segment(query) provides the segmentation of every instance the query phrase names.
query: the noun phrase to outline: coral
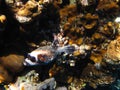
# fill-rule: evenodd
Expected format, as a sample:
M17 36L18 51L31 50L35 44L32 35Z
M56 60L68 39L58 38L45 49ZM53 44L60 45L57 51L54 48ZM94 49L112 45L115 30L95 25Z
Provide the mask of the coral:
M15 14L16 18L20 23L31 22L32 19L37 16L41 14L42 6L40 6L38 2L34 1L28 1L25 5L18 10L17 11ZM33 14L33 12L34 12L34 13Z
M7 89L14 90L12 89L19 90L41 90L46 89L53 90L55 88L56 84L56 82L54 78L49 78L41 82L41 80L40 82L38 78L39 76L38 72L37 74L34 70L27 73L27 74L20 77L18 77L17 81L14 83L8 85L9 87L5 89Z
M107 10L105 11L113 9L118 9L119 7L116 2L108 0L103 1L101 0L100 1L97 7L98 10Z
M113 77L105 71L95 69L97 68L95 67L91 64L88 64L86 68L84 68L84 69L81 76L82 76L81 79L85 82L86 82L92 87L95 89L96 88L99 86L105 85L109 85L115 81L115 78Z
M100 34L101 33L107 37L109 37L110 40L110 38L113 39L118 35L118 27L117 23L111 22L107 22L107 23L103 25L103 27L99 29Z
M104 54L106 53L106 49L101 49L103 48L99 49L98 48L98 47L94 49L97 49L92 51L90 56L90 60L91 60L96 64L94 64L96 67L97 69L97 65L98 67L99 68L101 67L99 66L98 65L102 65L101 64L103 61Z
M92 54L90 58L90 59L96 63L100 63L102 60L102 56L99 54Z
M78 80L80 79L75 78L74 79L68 87L68 90L80 90L85 88L86 84L82 79Z
M97 26L99 17L98 15L94 15L93 13L93 15L90 13L88 13L82 17L81 18L82 25L86 28L84 29L92 29Z
M77 9L76 5L72 4L74 5L69 5L62 9L61 8L59 12L60 14L60 18L62 22L64 19L64 23L66 19L67 21L67 18L77 15Z
M8 0L4 1L8 4L7 5L11 7L12 8L10 8L14 15L14 17L19 21L17 22L24 23L29 23L33 21L38 17L40 16L44 7L43 5L48 3L48 4L52 2L52 0L43 0L39 1L33 0L24 1L10 0Z
M63 31L65 36L69 37L69 44L73 44L74 43L79 45L83 43L84 43L85 39L84 41L84 37L90 36L95 33L97 26L98 28L98 22L99 16L94 14L88 13L84 15L80 14L73 16L68 17L67 21L66 22L62 21L61 20L61 24L63 29ZM64 23L64 25L62 25L62 23Z
M105 61L106 62L112 64L116 65L114 64L120 64L120 54L119 56L120 52L120 37L118 37L118 38L110 42L110 43L107 48L106 54L105 55L105 59L104 57Z
M18 77L16 82L8 85L10 89L19 89L24 90L33 89L31 90L38 89L49 89L50 86L53 90L56 83L55 80L57 81L57 86L56 90L59 89L66 89L70 90L85 89L90 86L93 88L101 87L105 85L109 85L115 81L115 79L119 78L120 51L119 49L120 37L119 12L120 0L0 0L0 48L1 54L0 61L0 83L12 82L15 78L12 76ZM18 74L22 75L24 73L28 71L26 70L32 71L26 75L20 76ZM37 73L30 70L36 69ZM118 77L112 77L116 75ZM39 79L39 74L41 75ZM59 86L62 84L64 86ZM50 79L47 78L50 77Z
M97 45L103 42L105 39L100 33L94 33L91 38L94 44L98 44Z
M96 12L97 10L100 16L105 16L101 18L103 18L108 17L106 18L110 17L113 17L119 14L118 11L119 11L119 7L118 3L113 0L103 0L105 1L101 0L100 0L98 6L97 5Z

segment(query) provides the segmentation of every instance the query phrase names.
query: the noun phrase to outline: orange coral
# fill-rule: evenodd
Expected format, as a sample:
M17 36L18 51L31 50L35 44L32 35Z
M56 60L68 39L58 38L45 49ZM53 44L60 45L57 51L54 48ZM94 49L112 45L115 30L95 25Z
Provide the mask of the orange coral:
M110 44L108 45L105 58L106 62L111 63L111 62L115 64L119 63L120 61L120 35L118 38L110 42Z
M87 13L84 17L83 15L83 18L88 19L99 19L99 16L97 15L92 15L91 13Z
M82 17L81 18L82 25L87 29L93 29L96 25L97 27L99 16L97 15L93 15L90 13L88 13Z
M105 40L105 38L99 33L94 33L91 38L91 39L93 42L93 43L98 45L99 44Z
M66 6L66 7L60 10L60 16L61 20L64 20L65 18L69 18L69 17L77 15L77 9L76 5L73 4L73 5Z
M98 31L103 34L105 34L103 35L110 37L114 37L112 38L116 37L118 26L117 24L112 22L107 22L109 23L104 24L103 28Z
M102 1L104 0L100 0L100 4L99 2L97 9L99 10L103 10L104 9L105 10L118 9L119 7L116 2L111 1L107 0Z
M94 63L100 63L101 62L103 57L102 58L101 54L95 54L95 53L91 55L90 58Z
M103 59L104 55L106 52L106 50L102 49L97 53L93 52L92 53L90 57L90 61L91 60L95 63L101 63Z

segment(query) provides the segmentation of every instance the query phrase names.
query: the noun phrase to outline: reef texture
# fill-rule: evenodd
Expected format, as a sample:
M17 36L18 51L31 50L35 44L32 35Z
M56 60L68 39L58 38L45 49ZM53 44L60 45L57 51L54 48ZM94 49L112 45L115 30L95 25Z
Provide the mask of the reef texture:
M109 63L114 65L115 64L120 64L119 60L120 62L120 45L119 47L120 43L120 37L118 37L118 38L110 42L110 43L107 48L105 59L105 61Z
M100 88L111 85L120 78L120 66L119 68L120 60L120 15L120 0L0 0L0 81L0 85L4 85L12 87L17 89L15 90L28 90L28 88L33 88L30 90L34 90L37 88L36 90L41 90L41 88L47 89L46 84L53 83L57 83L54 89L59 90L83 90L89 88L95 89ZM38 72L40 76L39 80L37 76L37 81L34 82L30 80L31 75L26 76L22 73L26 73L28 70L31 74L32 69ZM34 67L31 63L35 64L39 61L45 60L45 65L40 64L40 62ZM20 75L24 75L21 77L30 82L25 82L18 78ZM31 65L28 66L25 65L26 58L28 58L27 62ZM47 47L45 46L51 47L51 49L45 48L43 50L39 47ZM35 71L33 76L39 75ZM49 59L54 61L46 63ZM36 50L38 50L34 53L31 53ZM40 54L39 57L36 55ZM52 54L52 50L54 53ZM33 85L34 87L30 87Z
M39 78L39 74L37 73L33 70L29 72L23 76L19 77L18 78L15 84L10 84L9 86L5 86L7 90L15 90L13 89L18 90L44 90L42 89L54 90L56 83L54 78L50 78L45 80L45 81L40 82L39 80L38 82Z

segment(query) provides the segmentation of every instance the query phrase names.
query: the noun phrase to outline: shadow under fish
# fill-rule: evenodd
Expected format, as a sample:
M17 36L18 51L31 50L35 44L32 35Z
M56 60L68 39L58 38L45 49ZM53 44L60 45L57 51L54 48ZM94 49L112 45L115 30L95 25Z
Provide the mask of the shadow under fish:
M23 64L26 66L30 66L41 65L45 65L50 63L56 60L57 60L57 58L61 56L63 53L66 54L71 54L75 51L75 47L70 45L66 45L66 46L55 48L51 46L47 46L39 47L39 48L35 50L30 53L28 53L27 57L24 62Z

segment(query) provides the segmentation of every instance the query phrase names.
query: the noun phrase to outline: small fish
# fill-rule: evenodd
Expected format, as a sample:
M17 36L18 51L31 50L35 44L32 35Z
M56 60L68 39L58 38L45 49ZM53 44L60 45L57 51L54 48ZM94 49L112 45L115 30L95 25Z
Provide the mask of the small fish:
M56 50L55 48L51 46L47 46L39 47L39 48L35 50L30 53L28 53L28 55L23 64L26 66L42 65L43 65L47 64L55 60L57 60L57 56L58 57L63 53L71 54L72 53L75 51L75 47L74 46L66 45L68 46L58 47Z

